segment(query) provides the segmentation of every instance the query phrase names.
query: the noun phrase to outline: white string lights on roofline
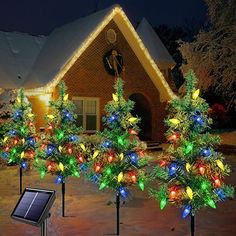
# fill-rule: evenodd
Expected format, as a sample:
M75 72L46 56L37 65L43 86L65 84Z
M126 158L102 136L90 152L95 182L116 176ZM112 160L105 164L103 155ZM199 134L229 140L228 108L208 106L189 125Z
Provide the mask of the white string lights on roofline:
M175 97L175 95L171 89L154 61L151 57L147 49L133 27L131 23L123 11L121 7L117 6L116 6L95 29L75 52L72 56L71 59L68 60L63 67L55 77L47 84L43 87L41 87L33 89L27 89L25 90L25 94L29 96L38 95L48 93L52 93L55 87L64 76L66 73L73 65L82 54L95 39L101 32L105 27L114 17L116 15L121 17L131 32L133 37L135 38L144 54L146 58L149 62L154 70L158 78L163 86L167 92L169 99L171 99ZM154 80L157 78L151 78ZM119 22L116 23L119 24Z

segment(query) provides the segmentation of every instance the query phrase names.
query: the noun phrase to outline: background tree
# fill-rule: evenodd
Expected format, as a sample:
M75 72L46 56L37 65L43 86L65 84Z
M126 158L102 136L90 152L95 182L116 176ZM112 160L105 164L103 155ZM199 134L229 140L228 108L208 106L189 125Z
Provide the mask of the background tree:
M182 217L185 218L191 214L192 225L191 234L194 235L194 216L199 209L206 206L216 208L216 202L223 201L228 197L233 197L233 188L228 186L224 183L225 177L230 174L230 169L228 165L223 163L224 159L222 154L215 151L214 147L220 142L219 136L211 135L208 131L212 121L208 116L208 104L199 96L200 90L195 88L196 78L191 70L186 77L186 93L184 97L175 99L170 102L169 113L165 121L169 128L166 133L167 139L171 144L167 150L167 153L160 159L159 166L154 169L154 177L163 181L158 190L152 188L150 192L153 197L160 201L160 208L163 209L167 203L182 208Z
M183 42L180 49L184 59L188 63L182 66L182 71L186 73L191 67L199 78L199 87L205 92L211 93L211 95L218 95L224 102L227 106L227 108L235 109L236 105L235 91L236 89L236 81L235 77L236 73L236 67L235 63L236 59L236 13L236 1L232 0L227 1L221 0L205 0L208 8L209 23L207 29L200 31L193 42Z
M62 216L65 217L64 207L65 185L66 177L71 176L80 177L79 166L79 160L77 159L77 155L76 146L79 142L79 138L78 136L81 129L77 127L76 120L76 115L74 114L75 106L68 98L68 94L66 92L66 88L64 82L59 83L59 98L55 101L51 101L49 106L50 112L46 117L47 126L45 131L41 138L42 141L37 151L37 154L35 160L35 167L39 170L41 178L42 178L48 173L52 175L56 175L56 180L55 180L57 184L62 184Z
M158 27L154 27L154 29L161 40L176 63L176 66L172 69L172 73L175 84L178 89L182 84L183 82L183 76L180 68L183 62L183 60L182 55L179 49L180 45L180 40L186 40L187 36L186 32L183 28L178 26L174 27L170 27L166 25L162 24L164 25L159 25Z
M35 132L34 119L34 115L32 112L31 105L24 94L23 89L20 89L17 95L17 98L15 102L10 110L12 110L12 114L9 120L4 124L4 128L5 134L2 142L2 146L3 150L1 152L1 156L10 164L18 164L20 168L20 195L22 192L22 170L27 168L33 161L35 154L36 137Z

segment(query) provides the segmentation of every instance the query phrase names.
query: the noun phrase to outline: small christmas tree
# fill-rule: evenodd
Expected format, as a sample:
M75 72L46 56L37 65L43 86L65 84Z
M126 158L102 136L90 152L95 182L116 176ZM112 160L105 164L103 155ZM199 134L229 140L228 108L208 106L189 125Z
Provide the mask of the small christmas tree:
M79 143L79 132L82 130L76 126L76 116L74 113L75 106L68 98L68 94L66 94L66 88L64 82L59 83L59 98L55 101L51 101L49 106L50 108L50 114L46 115L47 126L45 131L42 135L42 140L37 152L35 160L35 166L40 172L41 179L48 173L52 175L56 175L56 180L54 181L58 184L62 184L62 214L64 217L64 205L65 185L65 181L68 176L80 177L79 166L79 162L77 159L76 145Z
M102 138L102 142L98 150L95 150L91 158L90 163L92 167L92 173L90 173L90 177L95 183L94 179L98 184L100 190L107 188L113 189L117 195L117 205L119 202L120 195L125 200L129 194L129 188L134 185L136 185L143 190L145 185L146 177L144 167L147 163L147 157L145 159L144 148L137 135L139 131L137 124L139 122L139 118L132 116L131 112L134 106L134 102L130 100L126 101L123 96L123 81L118 77L114 87L116 91L112 96L113 100L109 102L105 107L106 115L103 119L103 123L105 127L103 131L98 134ZM118 205L116 209L120 209Z
M20 195L22 192L22 170L27 168L33 161L35 154L35 149L36 141L34 121L34 115L32 112L31 105L24 94L24 90L20 89L17 96L16 102L12 106L12 114L10 119L5 125L5 130L7 130L4 136L2 143L3 149L1 153L2 158L6 159L9 164L18 164L20 167Z
M224 158L221 153L217 152L214 148L220 141L219 137L215 135L211 135L208 131L213 121L208 116L208 104L199 96L200 90L195 88L196 80L195 74L191 71L186 75L186 95L182 98L176 98L170 102L169 114L165 122L169 128L166 133L167 139L171 144L167 150L167 154L162 157L158 165L154 170L154 177L163 181L158 190L152 188L150 192L152 196L160 201L160 208L163 209L167 203L182 208L182 217L185 218L190 214L192 219L191 228L192 236L194 233L194 216L197 210L203 207L209 206L216 209L216 202L221 201L233 196L233 188L228 186L224 182L224 177L230 174L230 169L228 165L223 163Z

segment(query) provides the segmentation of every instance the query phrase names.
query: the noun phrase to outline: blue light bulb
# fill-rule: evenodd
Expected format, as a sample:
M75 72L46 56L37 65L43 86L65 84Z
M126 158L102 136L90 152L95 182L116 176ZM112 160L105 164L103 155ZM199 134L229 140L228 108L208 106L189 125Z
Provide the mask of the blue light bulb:
M110 148L111 146L111 142L107 140L103 142L102 146L106 148Z
M198 115L194 115L196 116L193 116L193 120L197 123L201 125L205 124L204 123L203 119Z
M88 170L88 166L84 164L80 164L80 170L84 172L86 172Z
M108 119L110 123L116 120L117 120L117 115L113 115Z
M91 181L94 183L98 183L100 175L96 174L95 174L91 176Z
M120 187L119 190L120 195L124 198L127 198L128 194L126 188L122 187Z
M55 148L51 145L48 145L47 148L47 155L51 155L54 149Z
M69 138L69 142L70 140L72 142L77 140L79 138L75 135L71 135Z
M226 199L226 197L225 193L222 189L218 188L220 189L216 189L215 192L218 196L220 199L221 201L222 199L222 201Z
M32 137L31 136L28 140L28 143L32 146L34 146L35 142L35 139Z
M134 152L133 151L130 155L130 159L132 164L136 165L138 160L138 157L136 153Z
M185 207L182 212L182 218L186 218L190 213L192 208L190 207L192 206L189 205L185 206Z
M202 156L207 157L211 155L211 150L207 148L203 149L202 148L201 154Z
M63 178L61 175L58 175L56 179L56 184L60 184L62 182Z
M16 135L17 131L16 133L16 130L11 130L10 133L10 135Z
M177 164L176 163L172 163L169 167L169 175L172 176L176 173L177 169Z
M28 165L27 166L27 162L22 162L21 164L21 168L24 169L26 169Z

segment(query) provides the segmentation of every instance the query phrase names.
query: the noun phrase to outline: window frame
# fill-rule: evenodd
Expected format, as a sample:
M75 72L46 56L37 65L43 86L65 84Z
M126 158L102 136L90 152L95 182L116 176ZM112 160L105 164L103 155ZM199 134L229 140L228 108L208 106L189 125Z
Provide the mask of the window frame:
M95 132L100 130L100 98L96 97L84 97L76 96L72 96L72 101L78 100L82 100L83 102L83 112L82 116L83 122L83 130L87 133L95 133ZM94 130L86 130L86 124L87 126L86 117L86 112L84 104L87 101L96 101L96 128L98 129Z

